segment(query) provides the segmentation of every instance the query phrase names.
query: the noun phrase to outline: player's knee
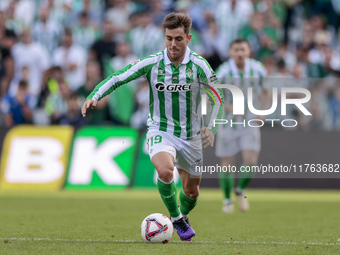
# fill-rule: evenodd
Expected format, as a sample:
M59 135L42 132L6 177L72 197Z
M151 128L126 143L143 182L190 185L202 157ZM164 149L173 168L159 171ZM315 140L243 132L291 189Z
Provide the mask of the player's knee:
M184 189L184 194L190 198L192 199L196 199L198 197L199 193L199 187L194 187L196 188L185 190Z
M257 164L257 160L255 159L247 159L249 160L245 160L244 164L247 166L251 166L249 167L253 166L256 166Z
M221 158L221 165L224 166L231 166L235 165L235 162L233 158L229 157L227 158Z
M172 167L166 166L162 166L157 169L158 174L158 178L164 182L168 182L167 183L172 181L173 177L173 169L170 168Z

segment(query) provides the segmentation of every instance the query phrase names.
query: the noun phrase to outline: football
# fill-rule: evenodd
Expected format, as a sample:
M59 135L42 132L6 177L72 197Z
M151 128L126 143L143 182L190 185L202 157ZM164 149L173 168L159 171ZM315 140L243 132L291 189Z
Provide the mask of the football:
M154 213L146 217L143 221L141 225L141 233L142 237L146 242L155 243L167 243L172 237L174 232L172 223L171 221L168 217L163 214L158 213Z

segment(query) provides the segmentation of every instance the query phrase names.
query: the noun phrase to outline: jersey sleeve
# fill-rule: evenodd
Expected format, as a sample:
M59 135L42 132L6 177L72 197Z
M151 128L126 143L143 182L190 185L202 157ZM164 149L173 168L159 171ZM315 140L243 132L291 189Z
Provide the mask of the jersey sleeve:
M229 62L225 62L219 66L216 71L216 74L218 79L221 84L231 84L233 83L230 76L230 67L228 63ZM224 88L225 89L221 89L223 93L224 97L225 103L230 103L232 100L232 98L229 90Z
M267 71L265 67L261 62L257 62L258 68L259 68L259 72L262 78L266 78L268 74L267 75Z
M224 106L224 100L223 91L220 89L215 88L215 84L219 84L216 74L210 66L209 64L204 58L200 57L201 61L197 61L200 68L198 68L198 77L204 84L204 89L208 91L208 97L211 104L211 110L209 123L206 128L210 129L215 135L217 130L217 126L214 127L214 120L217 119L221 119L223 114Z
M225 62L221 64L216 70L216 75L220 83L223 84L227 81L228 75L229 70L227 62Z
M119 87L146 74L148 70L148 66L150 63L150 58L143 58L145 59L138 60L131 63L122 69L115 72L108 77L97 85L87 98L86 100L92 99L98 101L109 94L114 91Z

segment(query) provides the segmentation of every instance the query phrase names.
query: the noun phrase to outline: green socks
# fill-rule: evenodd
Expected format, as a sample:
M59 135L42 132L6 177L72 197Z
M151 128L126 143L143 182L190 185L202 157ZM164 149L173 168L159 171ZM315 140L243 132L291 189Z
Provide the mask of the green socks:
M226 199L230 200L234 186L234 173L228 172L220 172L219 176L219 180L220 186L223 190L225 199ZM237 192L241 192L246 189L252 179L254 173L248 172L240 172L240 178L238 181L237 189L236 190Z
M234 187L234 174L229 172L227 173L221 172L219 176L219 180L220 186L222 189L224 193L225 199L231 199L231 194Z
M160 195L172 218L176 218L180 216L180 212L178 208L177 193L177 192L176 186L173 180L169 183L165 183L159 179L158 178L157 185Z
M252 179L253 178L241 178L239 179L238 188L242 190L246 189L246 188Z
M198 197L194 199L191 198L184 194L183 190L181 190L180 193L180 211L184 217L185 216L188 215L191 210L196 206L198 199Z
M252 179L252 178L254 174L255 173L249 172L241 172L240 174L240 178L238 182L237 188L243 191L244 190L246 189Z
M191 210L196 206L198 199L198 197L194 199L191 198L184 194L183 190L181 190L179 198L180 200L180 209L178 208L177 195L177 190L174 181L170 183L166 183L158 179L157 186L162 199L170 214L171 218L176 218L181 217L181 213L184 216L188 215Z

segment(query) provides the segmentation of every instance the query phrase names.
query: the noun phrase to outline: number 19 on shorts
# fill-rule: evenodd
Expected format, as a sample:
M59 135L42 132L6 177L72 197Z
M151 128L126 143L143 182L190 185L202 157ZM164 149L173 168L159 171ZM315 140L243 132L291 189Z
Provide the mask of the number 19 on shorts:
M149 145L151 147L155 144L161 143L162 141L162 136L158 135L157 136L149 138L147 142L148 147L149 149Z

